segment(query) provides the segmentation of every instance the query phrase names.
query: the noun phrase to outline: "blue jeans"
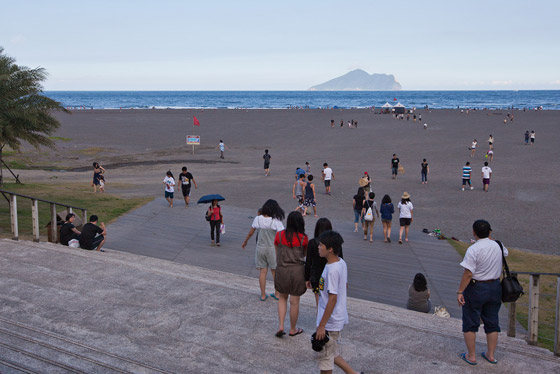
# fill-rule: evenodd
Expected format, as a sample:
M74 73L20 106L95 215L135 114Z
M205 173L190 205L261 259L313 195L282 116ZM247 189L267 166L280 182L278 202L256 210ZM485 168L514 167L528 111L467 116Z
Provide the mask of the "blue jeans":
M361 217L361 215L362 210L354 210L354 216L355 214L354 223L358 223L360 220L360 218L362 218L362 224L363 222L363 217Z
M421 174L422 178L422 182L427 182L427 172L423 172L422 170Z
M491 282L480 282L472 281L463 292L465 303L462 308L463 332L477 332L480 324L481 318L484 323L484 329L485 333L500 332L498 315L501 305L501 284L499 280Z

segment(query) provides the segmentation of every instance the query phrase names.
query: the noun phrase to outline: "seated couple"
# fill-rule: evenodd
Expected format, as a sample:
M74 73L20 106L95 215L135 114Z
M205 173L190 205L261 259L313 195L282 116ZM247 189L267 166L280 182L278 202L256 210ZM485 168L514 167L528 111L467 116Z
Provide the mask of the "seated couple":
M105 242L106 229L104 224L102 221L97 227L98 218L96 215L92 215L88 223L84 225L81 232L75 228L73 223L75 219L75 214L71 213L66 215L66 220L60 230L60 243L64 245L69 245L69 242L74 239L78 240L81 248L88 250L95 250L103 252L105 251L101 249Z

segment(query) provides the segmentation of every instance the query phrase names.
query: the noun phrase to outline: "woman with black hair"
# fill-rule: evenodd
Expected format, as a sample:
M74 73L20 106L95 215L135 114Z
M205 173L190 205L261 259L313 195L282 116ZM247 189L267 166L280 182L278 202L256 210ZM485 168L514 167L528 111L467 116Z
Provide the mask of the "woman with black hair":
M362 229L363 227L363 217L362 212L364 205L364 201L366 200L365 191L363 187L359 187L356 195L354 195L353 199L354 219L354 223L355 227L354 232L358 232L358 223L361 219Z
M300 296L304 294L306 290L305 275L305 261L308 239L305 233L305 224L302 214L296 211L292 211L288 216L285 230L277 233L274 243L276 249L277 265L276 273L274 282L276 291L279 293L278 312L279 320L279 327L276 334L277 338L285 335L284 328L284 322L287 311L288 297L290 302L290 326L289 335L294 336L302 333L304 329L296 328L299 312L299 306Z
M223 216L221 210L221 208L218 203L218 200L213 200L211 205L208 209L207 214L210 218L210 227L211 241L211 245L214 245L215 242L217 246L220 246L220 229L223 222ZM214 243L214 238L216 239Z
M175 184L175 180L171 171L167 171L166 173L166 177L164 178L163 183L165 186L165 198L168 202L169 203L169 207L173 208L174 188Z
M381 204L380 210L382 222L384 238L384 242L391 242L390 236L391 234L392 219L392 215L394 212L394 207L391 201L390 196L386 194L383 198Z
M399 244L402 244L402 235L404 230L405 236L405 241L408 242L408 236L410 225L413 220L413 205L410 199L410 194L405 191L401 197L401 201L398 203L399 215L400 228L399 229Z
M432 308L430 297L430 292L427 286L427 281L425 277L422 273L417 273L414 278L413 284L409 286L409 296L407 304L407 309L416 311L424 313L429 313Z
M242 248L245 249L249 240L256 230L258 230L255 260L256 268L260 271L259 276L259 282L261 294L260 301L264 301L269 297L266 293L266 278L269 267L274 280L277 264L276 255L274 242L276 233L285 229L281 221L284 219L284 212L275 200L269 199L265 203L260 210L260 214L254 219L249 232L246 238L242 244ZM278 301L278 297L274 292L269 295Z
M312 290L315 295L316 303L318 303L320 290L319 289L319 281L325 266L327 262L326 258L320 257L318 252L319 240L319 236L324 232L332 230L332 225L329 219L325 218L320 218L316 223L314 234L314 238L309 241L307 249L307 253L305 267L305 275L306 287ZM338 257L343 258L342 250Z
M92 185L94 194L95 193L97 192L97 186L100 186L100 178L102 174L106 171L98 162L93 162L93 169L94 171Z

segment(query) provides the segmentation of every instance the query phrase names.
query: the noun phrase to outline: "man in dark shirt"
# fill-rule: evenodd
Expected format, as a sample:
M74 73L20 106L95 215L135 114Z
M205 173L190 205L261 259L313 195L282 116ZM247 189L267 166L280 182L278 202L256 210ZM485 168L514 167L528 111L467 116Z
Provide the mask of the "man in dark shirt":
M75 239L79 240L81 232L75 228L74 224L75 217L74 213L67 214L65 223L61 226L60 233L60 244L68 246L70 240Z
M393 154L393 156L391 162L392 175L392 179L396 179L398 171L400 161L396 154Z
M105 251L101 249L105 242L106 229L103 222L99 223L101 227L97 226L98 218L95 214L90 217L90 222L84 225L82 231L80 238L80 247L87 250L95 250L103 252Z
M182 171L179 175L179 180L181 183L181 188L183 196L185 201L186 207L188 207L190 199L190 194L191 186L194 182L195 188L198 188L193 176L190 172L187 172L187 167L183 166L185 167L182 167Z
M270 162L271 157L269 153L268 149L265 149L265 154L263 155L264 163L265 176L269 176L269 172Z

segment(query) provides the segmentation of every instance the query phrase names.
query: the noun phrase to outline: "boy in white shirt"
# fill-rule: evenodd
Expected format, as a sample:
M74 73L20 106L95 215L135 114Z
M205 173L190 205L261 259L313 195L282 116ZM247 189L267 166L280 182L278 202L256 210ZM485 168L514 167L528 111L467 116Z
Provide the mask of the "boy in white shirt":
M343 240L339 233L330 230L323 233L319 238L320 243L318 249L320 256L326 258L327 262L319 282L320 295L318 304L316 339L321 341L325 336L328 330L329 340L318 354L318 366L322 374L329 374L333 372L335 364L346 373L351 374L356 373L342 357L338 345L342 329L348 322L348 316L346 304L347 286L347 267L345 261L339 257L342 247Z
M483 181L484 191L488 193L488 189L492 172L492 169L488 166L488 162L484 162L484 167L482 167L481 174Z
M331 194L331 185L330 187L331 180L335 178L332 169L328 166L327 162L323 164L322 178L324 181L325 188L326 190L326 194L329 195Z

